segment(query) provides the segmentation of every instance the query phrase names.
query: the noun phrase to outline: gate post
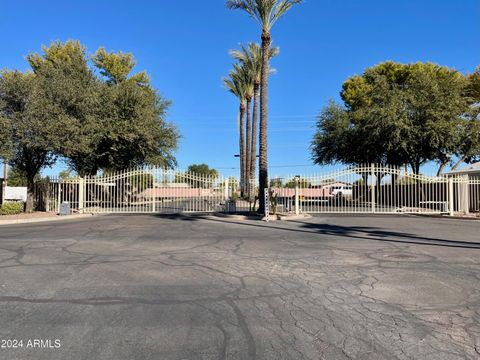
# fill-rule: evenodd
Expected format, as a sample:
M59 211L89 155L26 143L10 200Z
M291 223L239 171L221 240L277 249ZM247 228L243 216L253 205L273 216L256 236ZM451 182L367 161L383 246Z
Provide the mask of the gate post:
M469 187L470 189L469 182L469 175L466 175L462 177L462 183L461 187L462 193L462 210L466 215L469 214L470 210L470 200Z
M300 214L299 194L299 184L300 176L297 175L295 178L295 214L298 215Z
M373 164L371 164L371 193L372 209L371 209L373 214L374 213L376 212L376 201L375 196L376 198L375 179L374 180L375 173L375 165Z
M450 216L454 216L454 186L453 177L449 177L451 178L448 178L448 196L449 210L449 214Z
M57 187L58 185L57 200L57 207L56 212L60 212L61 196L62 189L61 184L61 180L62 179L58 178Z
M229 179L227 179L229 178L225 179L224 186L224 199L226 202L229 198Z
M264 220L267 222L271 221L270 220L270 209L269 192L269 188L266 188L264 189L265 193L264 192L265 200L265 207L264 205L265 211L265 216Z
M80 177L78 182L79 186L78 205L78 209L79 213L83 213L84 209L84 204L85 200L84 191L85 182L84 178Z
M50 212L50 200L51 202L50 193L51 183L49 179L47 182L46 180L44 184L44 188L42 190L42 194L43 200L45 204L45 210L46 212Z
M152 192L151 190L152 196L152 213L155 213L156 211L156 178L155 173L156 168L154 168L155 170L152 171Z

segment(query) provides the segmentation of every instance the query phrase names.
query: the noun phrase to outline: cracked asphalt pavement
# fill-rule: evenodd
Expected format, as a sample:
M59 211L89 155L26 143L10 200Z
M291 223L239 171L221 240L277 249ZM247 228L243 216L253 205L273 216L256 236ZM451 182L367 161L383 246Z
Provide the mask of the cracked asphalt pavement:
M0 340L23 340L23 348L0 348L0 359L266 359L480 359L480 222L398 216L320 216L300 221L267 223L224 219L205 216L137 216L102 216L81 220L0 227ZM60 348L26 347L27 340L60 340Z

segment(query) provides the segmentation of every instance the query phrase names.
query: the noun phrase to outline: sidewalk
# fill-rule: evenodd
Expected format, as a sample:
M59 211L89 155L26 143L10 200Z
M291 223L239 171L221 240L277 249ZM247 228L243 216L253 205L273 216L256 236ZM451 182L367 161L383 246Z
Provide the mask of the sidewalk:
M15 215L4 215L0 216L0 226L3 225L19 224L30 223L53 221L67 220L80 219L90 217L94 215L90 214L74 214L67 216L60 216L55 213L51 212L35 212L26 214L26 213Z

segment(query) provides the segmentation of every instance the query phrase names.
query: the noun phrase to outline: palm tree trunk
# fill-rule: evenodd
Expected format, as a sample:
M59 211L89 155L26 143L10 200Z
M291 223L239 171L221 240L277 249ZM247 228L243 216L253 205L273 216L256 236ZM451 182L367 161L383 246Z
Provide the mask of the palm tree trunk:
M246 105L246 151L245 158L246 156L245 167L245 172L246 190L247 196L250 197L250 181L251 147L251 121L250 110L251 98L247 98Z
M255 179L256 162L257 142L257 126L258 110L259 92L260 84L255 82L254 87L254 99L253 103L252 122L251 150L250 171L249 179ZM250 197L254 196L252 190Z
M260 154L259 165L259 213L265 213L265 200L264 193L266 188L268 188L268 87L269 65L269 54L271 42L271 37L268 30L264 29L262 33L262 64L261 79L260 102L260 139L259 144L260 148L259 150Z
M245 184L245 143L244 124L245 104L241 103L240 108L239 130L240 134L239 138L240 158L240 175L241 185L240 189L242 198L244 196Z

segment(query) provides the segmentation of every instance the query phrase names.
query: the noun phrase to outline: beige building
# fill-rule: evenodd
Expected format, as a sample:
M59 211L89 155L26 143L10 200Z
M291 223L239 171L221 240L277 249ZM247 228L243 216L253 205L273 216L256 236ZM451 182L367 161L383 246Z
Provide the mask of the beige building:
M471 178L473 178L480 179L480 162L470 164L464 167L463 168L448 172L446 175L451 176L456 176L467 175Z

